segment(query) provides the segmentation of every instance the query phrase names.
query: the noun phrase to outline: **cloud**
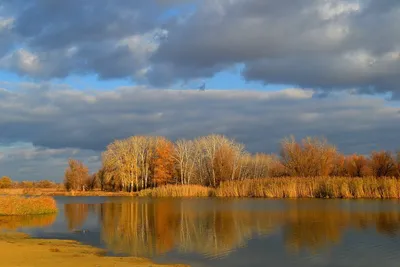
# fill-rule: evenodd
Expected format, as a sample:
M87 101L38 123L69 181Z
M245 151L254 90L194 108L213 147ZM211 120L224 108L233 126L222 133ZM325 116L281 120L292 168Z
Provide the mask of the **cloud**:
M97 152L86 150L68 148L60 149L56 149L40 147L36 147L29 143L22 143L18 142L4 146L0 146L0 163L1 175L6 175L17 181L26 180L39 180L46 179L60 182L62 180L64 171L67 166L67 162L68 158L73 157L84 161L90 168L92 172L97 170L101 164Z
M298 138L307 135L325 135L344 152L367 152L371 149L393 149L396 139L397 125L392 122L400 120L400 108L389 105L381 98L356 96L345 93L329 95L322 98L314 97L315 93L311 90L289 89L273 92L221 90L211 90L203 92L193 90L150 90L145 87L123 87L110 91L77 91L65 85L40 84L20 84L17 89L0 91L0 142L5 143L24 142L31 143L37 146L55 149L74 148L101 151L114 139L143 134L167 136L172 139L191 138L212 133L225 134L246 144L250 151L277 152L279 139L294 133Z
M380 1L338 0L307 0L301 1L249 0L159 1L92 0L83 2L75 0L59 2L36 0L30 2L5 0L0 11L0 68L40 79L62 78L72 74L94 74L102 79L121 78L130 78L139 83L162 87L178 82L211 77L217 73L239 65L244 67L242 74L244 79L263 83L284 84L330 91L338 89L343 90L354 88L358 91L371 93L392 92L397 98L400 86L400 38L397 27L400 21L400 2L393 0Z
M75 1L77 0L57 2L37 0L27 3L23 1L13 1L5 0L3 4L4 13L12 14L13 18L0 19L0 37L2 37L2 29L7 26L13 35L19 38L16 46L10 42L0 41L0 50L3 45L8 52L5 56L0 53L0 68L39 79L63 78L71 74L82 74L93 73L104 79L132 77L138 79L143 76L148 65L147 58L157 48L158 38L162 38L167 33L157 27L159 17L175 3L180 1L127 1L123 0L111 1L105 0ZM12 38L4 36L4 41Z
M279 143L282 138L294 134L298 139L307 136L325 136L344 153L368 153L373 150L385 149L392 150L397 149L400 114L400 109L396 101L388 102L378 97L354 95L345 92L329 94L321 98L313 90L289 89L268 92L239 90L209 90L204 92L196 90L175 90L151 89L144 87L123 87L108 91L78 91L66 85L44 83L1 83L0 93L0 170L16 179L61 179L69 156L85 160L93 171L100 166L100 154L110 142L116 139L124 138L134 135L162 135L174 140L182 138L192 138L213 133L224 134L245 144L250 152L279 152ZM17 171L22 169L34 170L28 174L22 171Z
M260 0L215 1L209 0L199 6L198 11L183 24L174 24L167 29L169 33L168 38L156 52L153 58L153 77L161 77L163 81L169 82L179 79L190 79L198 77L210 77L220 71L240 63L245 66L243 73L244 78L250 81L277 84L291 84L309 88L321 88L326 90L356 88L362 91L375 92L398 91L400 81L397 74L400 70L400 41L396 26L400 19L400 3L396 1L372 1L332 0L280 1Z

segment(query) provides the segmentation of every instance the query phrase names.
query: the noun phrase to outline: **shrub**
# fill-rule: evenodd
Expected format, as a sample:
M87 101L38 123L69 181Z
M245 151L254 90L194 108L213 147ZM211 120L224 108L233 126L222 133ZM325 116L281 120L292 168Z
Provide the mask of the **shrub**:
M0 178L0 187L1 189L10 188L12 187L12 182L11 178L10 178L6 176L2 176L4 177Z

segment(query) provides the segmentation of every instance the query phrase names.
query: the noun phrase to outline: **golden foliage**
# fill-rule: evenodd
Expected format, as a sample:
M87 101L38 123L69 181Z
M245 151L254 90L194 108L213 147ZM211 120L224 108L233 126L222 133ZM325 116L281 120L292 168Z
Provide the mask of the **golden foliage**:
M76 190L80 190L85 191L85 185L86 185L89 178L89 171L88 167L84 165L84 163L78 160L73 159L69 159L68 163L68 167L65 171L65 177L64 182L65 188L69 191Z
M336 156L336 148L328 143L326 139L312 138L308 137L304 139L299 144L293 137L282 140L281 147L281 153L282 163L286 168L289 173L293 176L307 177L318 176L325 176L330 175L333 169Z
M164 185L172 181L174 173L174 160L172 156L174 149L173 143L164 138L160 138L157 143L156 148L156 155L154 161L154 181L155 185Z

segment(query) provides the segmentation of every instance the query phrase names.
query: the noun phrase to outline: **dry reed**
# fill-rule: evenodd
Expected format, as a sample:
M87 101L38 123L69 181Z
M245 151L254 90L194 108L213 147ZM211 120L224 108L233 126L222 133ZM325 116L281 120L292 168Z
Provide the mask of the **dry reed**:
M57 211L56 201L50 197L31 197L9 196L0 196L0 216L29 215L39 215L56 213Z
M300 178L286 177L288 178L276 178L252 179L241 181L223 182L216 191L216 196L221 197L246 197L269 198L370 198L379 199L400 198L400 180L395 178L375 178L371 177L365 178L335 177L322 177Z
M164 186L151 189L141 190L138 195L141 197L207 197L215 195L214 189L202 186L196 185L168 185Z

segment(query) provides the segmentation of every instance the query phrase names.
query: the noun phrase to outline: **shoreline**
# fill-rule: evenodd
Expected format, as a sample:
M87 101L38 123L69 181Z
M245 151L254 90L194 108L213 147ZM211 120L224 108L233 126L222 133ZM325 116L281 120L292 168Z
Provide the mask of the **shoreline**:
M13 196L48 196L52 197L59 196L95 196L108 197L129 196L137 196L137 192L114 192L95 190L97 191L74 191L72 192L64 190L48 189L22 189L16 188L18 189L0 189L0 195Z
M67 267L71 266L80 267L93 266L104 267L108 266L127 267L146 267L151 266L158 267L187 267L188 265L177 264L163 265L154 263L147 259L135 257L113 257L105 256L106 252L105 250L82 244L76 241L51 239L40 239L32 238L28 235L23 233L3 231L0 230L0 250L2 254L0 262L0 267L12 267L16 266L25 267L39 266L44 267L56 266L61 267Z
M138 192L113 192L97 190L91 191L75 191L71 192L58 189L0 189L0 195L52 196L93 196L116 197L128 196L131 197L174 197L189 198L198 197L237 198L292 199L312 198L325 199L400 199L400 179L395 177L386 177L382 178L368 177L361 178L347 177L281 177L277 178L250 179L239 181L223 181L216 188L198 185L180 185L172 184L144 189Z

